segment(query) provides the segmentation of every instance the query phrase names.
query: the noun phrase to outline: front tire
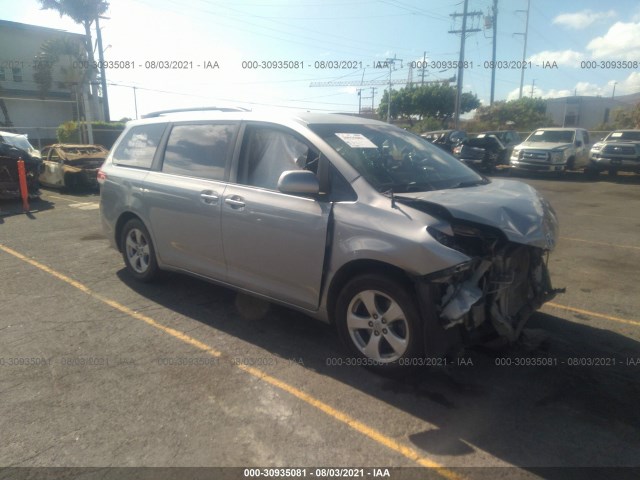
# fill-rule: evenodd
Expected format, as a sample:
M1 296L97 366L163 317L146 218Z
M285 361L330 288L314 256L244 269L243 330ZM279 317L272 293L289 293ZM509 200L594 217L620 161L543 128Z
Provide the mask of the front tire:
M62 189L66 192L71 192L75 190L77 188L78 184L76 175L69 173L68 173L64 175L64 179Z
M600 173L598 170L591 168L585 168L584 173L587 179L593 181L594 181L598 180Z
M121 243L122 255L128 272L137 280L141 282L151 282L157 278L159 271L154 248L150 235L143 223L138 219L131 219L125 225L122 231Z
M336 322L339 334L348 351L354 357L362 360L362 364L383 372L395 371L410 363L409 359L420 356L423 349L422 323L414 295L399 278L392 276L388 277L374 274L365 274L353 278L342 290L336 302Z

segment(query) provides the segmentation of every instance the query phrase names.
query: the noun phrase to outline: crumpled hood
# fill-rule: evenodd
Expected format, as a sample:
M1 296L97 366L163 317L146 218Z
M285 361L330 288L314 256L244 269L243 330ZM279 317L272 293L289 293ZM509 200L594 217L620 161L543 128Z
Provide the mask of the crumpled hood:
M403 193L395 197L401 202L403 198L424 202L426 212L438 216L442 206L453 218L487 225L500 229L510 241L535 246L551 251L555 246L558 230L557 217L552 207L533 187L518 181L496 179L487 184L472 187L422 192ZM427 205L436 205L437 207L429 209Z
M571 143L567 143L559 142L555 143L549 142L533 142L524 142L516 146L514 149L519 150L524 148L533 149L550 150L571 148L574 145Z

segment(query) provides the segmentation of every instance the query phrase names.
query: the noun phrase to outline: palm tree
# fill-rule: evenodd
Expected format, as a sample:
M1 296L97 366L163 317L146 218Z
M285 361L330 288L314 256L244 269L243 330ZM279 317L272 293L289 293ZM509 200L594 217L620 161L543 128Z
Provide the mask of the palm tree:
M58 37L42 44L40 51L34 60L34 71L33 78L39 89L41 98L45 99L52 86L53 80L53 67L59 65L59 71L57 87L69 90L71 98L75 100L77 119L79 123L84 116L85 110L82 106L83 87L86 83L87 70L78 69L76 66L87 60L84 51L84 46L76 40L62 37Z
M94 65L93 44L91 36L91 26L96 19L108 10L109 4L107 0L39 0L43 10L50 9L55 10L62 16L70 16L75 22L84 25L85 34L84 48L88 62L88 66L79 85L82 91L81 95L85 105L84 114L86 121L87 141L92 142L93 138L91 123L92 112L97 112L96 96L96 69ZM51 63L45 62L41 70L34 73L34 78L40 87L43 94L47 91L51 84ZM79 90L76 86L75 95L78 100ZM81 113L78 105L78 120L80 121ZM72 72L63 73L63 75L69 76ZM89 84L89 92L84 88Z
M56 10L62 16L68 16L73 19L76 23L82 24L85 30L85 49L87 54L88 64L87 75L91 88L91 92L95 94L96 89L96 80L97 76L94 64L93 44L91 34L91 26L96 19L107 11L109 7L109 2L105 0L39 0L43 10L48 9ZM97 98L94 94L92 98Z
M6 104L4 100L1 96L3 93L3 89L0 83L0 110L3 116L3 121L0 121L0 126L6 129L9 129L14 126L9 116L9 113Z

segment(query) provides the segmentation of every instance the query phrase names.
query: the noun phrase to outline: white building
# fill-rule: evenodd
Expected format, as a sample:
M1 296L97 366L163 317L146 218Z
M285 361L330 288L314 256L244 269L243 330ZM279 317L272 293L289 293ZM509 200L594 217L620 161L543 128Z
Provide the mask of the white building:
M53 66L51 88L43 98L38 86L34 79L36 58L45 42L60 39L65 39L82 45L85 40L84 35L48 28L13 22L0 20L0 44L2 48L0 55L0 130L7 130L27 134L31 143L38 148L56 142L56 128L64 122L78 119L78 111L82 101L81 96L74 94L75 90L82 91L81 87L77 88L72 84L83 78L83 66L66 57ZM103 116L100 108L93 107L91 116L93 120L102 120Z
M546 100L547 109L546 110L547 116L552 120L555 125L569 127L579 127L589 129L593 129L602 124L613 120L614 110L622 108L631 108L640 101L640 94L635 94L616 97L573 96L550 99Z

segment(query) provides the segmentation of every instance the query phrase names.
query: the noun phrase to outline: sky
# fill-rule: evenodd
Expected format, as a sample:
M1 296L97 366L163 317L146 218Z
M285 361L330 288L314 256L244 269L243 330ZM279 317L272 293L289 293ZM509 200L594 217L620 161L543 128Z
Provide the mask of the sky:
M150 111L196 106L240 106L254 110L275 107L322 111L358 112L360 100L362 107L377 106L390 78L395 82L393 88L402 88L407 80L422 81L423 71L419 62L426 58L425 81L442 80L456 76L461 39L454 31L462 29L462 14L464 1L455 0L111 0L107 18L101 21L105 59L125 67L106 70L111 119L134 118ZM576 95L616 96L640 92L640 3L636 0L564 0L530 0L523 95L546 98ZM523 60L528 0L499 0L497 22L497 60L495 101L519 98L521 72L517 63ZM463 91L475 93L484 105L490 103L492 43L493 30L484 28L494 0L469 0L469 11L483 14L468 17L467 28L480 29L466 37ZM41 10L37 0L0 0L0 19L83 33L83 27L51 10ZM167 64L186 67L182 69L158 68ZM389 68L388 58L397 59ZM327 86L310 86L316 82Z

